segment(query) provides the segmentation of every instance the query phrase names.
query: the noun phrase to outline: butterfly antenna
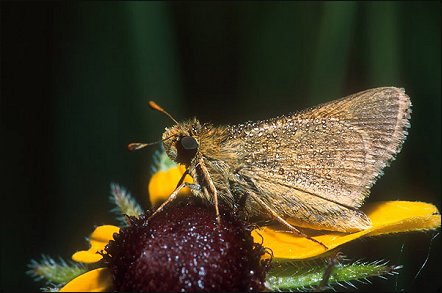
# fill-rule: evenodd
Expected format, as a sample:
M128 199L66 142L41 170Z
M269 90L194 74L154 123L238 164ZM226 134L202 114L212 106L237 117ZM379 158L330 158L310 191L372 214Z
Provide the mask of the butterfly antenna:
M175 136L173 135L166 138L155 142L149 143L131 143L127 146L129 150L129 151L133 151L138 150L144 148L148 146L154 145L165 141Z
M149 101L149 103L148 103L151 108L160 112L166 115L177 124L178 124L178 121L174 119L172 115L171 115L166 111L158 105L153 101Z
M150 145L153 145L157 143L161 142L160 140L159 142L149 143L132 143L128 144L128 147L127 145L129 151L133 151L141 149L146 147Z
M165 141L175 136L173 135L171 136L166 138L155 142L149 143L132 143L128 144L128 149L131 151L133 151L141 149L151 145L154 145ZM177 124L178 124L178 121L171 115L161 107L158 105L153 101L149 101L148 103L151 108L164 114Z

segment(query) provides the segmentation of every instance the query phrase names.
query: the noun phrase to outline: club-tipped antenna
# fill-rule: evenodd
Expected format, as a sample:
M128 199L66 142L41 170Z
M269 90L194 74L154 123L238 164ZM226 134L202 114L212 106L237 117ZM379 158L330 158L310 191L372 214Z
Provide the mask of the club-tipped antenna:
M151 145L154 145L165 141L175 136L173 135L166 138L155 142L149 143L131 143L127 146L129 151L133 151L141 149Z
M153 101L149 101L149 103L148 103L151 108L160 112L166 115L171 119L177 124L178 124L178 121L174 119L172 115L171 115L166 111L158 105Z

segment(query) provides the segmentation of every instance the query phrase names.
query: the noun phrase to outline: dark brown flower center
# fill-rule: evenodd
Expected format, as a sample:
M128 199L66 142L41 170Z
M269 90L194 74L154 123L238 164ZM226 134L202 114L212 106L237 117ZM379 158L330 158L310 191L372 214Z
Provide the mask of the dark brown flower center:
M131 223L128 227L121 230L108 245L103 260L113 272L115 289L119 291L258 291L264 289L265 276L269 262L261 260L261 256L265 253L265 249L259 244L253 242L250 228L243 222L230 213L222 213L221 227L216 220L213 206L206 206L198 200L191 200L187 199L170 206L147 221L150 212L138 219L130 218Z

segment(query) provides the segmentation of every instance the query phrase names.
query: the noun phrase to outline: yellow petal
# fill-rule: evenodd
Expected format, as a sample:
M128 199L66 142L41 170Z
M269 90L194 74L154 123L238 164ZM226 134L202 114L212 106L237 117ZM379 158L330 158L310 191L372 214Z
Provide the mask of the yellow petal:
M119 227L111 225L104 225L96 228L89 238L90 243L90 247L88 250L80 251L75 252L72 256L72 259L77 262L88 263L94 263L99 261L103 257L96 252L102 251L109 241L113 239L113 234L119 232Z
M106 292L113 291L112 289L113 285L112 274L110 270L106 268L101 268L93 270L83 274L72 280L59 290L61 292Z
M366 205L363 210L372 221L372 227L365 230L353 233L345 233L326 231L320 231L318 235L313 237L331 249L363 236L371 236L401 232L426 230L438 228L441 224L441 217L437 208L433 205L421 202L392 201L388 202L380 202ZM263 236L263 246L272 249L274 258L303 259L313 257L326 252L323 247L303 237L297 236L292 233L279 232L269 227L263 227L253 231L252 234L256 242L260 242Z
M179 181L186 170L184 165L177 165L176 167L172 167L165 171L159 171L154 174L149 181L148 190L151 203L154 206L159 204L165 201L176 188ZM190 195L190 190L187 186L179 192L179 195ZM186 182L193 183L192 177L187 174L184 180Z
M374 227L367 236L372 236L392 233L418 231L435 229L441 226L441 216L438 210L434 205L422 202L391 201L389 202L382 202L375 204L367 205L364 211L370 218Z
M79 251L75 252L72 256L72 260L83 263L94 263L100 261L102 258L102 256L96 252L98 251L94 249L91 249L87 251Z

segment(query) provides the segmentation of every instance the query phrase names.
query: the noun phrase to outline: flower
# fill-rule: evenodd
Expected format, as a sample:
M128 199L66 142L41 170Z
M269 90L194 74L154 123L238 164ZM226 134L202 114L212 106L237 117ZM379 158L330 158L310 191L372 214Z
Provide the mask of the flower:
M261 291L265 288L264 284L268 261L261 258L267 251L259 244L254 242L247 224L224 208L220 206L223 217L222 226L218 225L214 210L200 199L193 198L184 200L179 200L151 218L152 210L138 218L133 217L129 219L130 223L129 227L123 228L113 238L105 248L103 255L104 264L113 272L115 291L147 292L156 291Z
M218 227L213 209L199 199L190 198L169 206L150 220L151 211L139 217L128 217L129 226L121 229L115 226L108 225L97 227L90 237L90 246L88 250L76 252L72 257L76 261L87 263L101 262L105 267L93 270L76 278L63 287L60 291L100 291L113 289L119 291L179 291L184 289L188 291L255 291L264 289L265 276L269 261L262 257L267 252L261 245L254 242L247 224L221 206L223 225Z
M279 271L287 271L289 262L277 262L281 260L307 260L322 256L325 251L322 246L314 244L308 239L289 233L279 231L271 226L257 227L252 232L250 226L238 219L221 206L223 223L230 227L220 231L214 220L214 208L193 197L180 197L150 220L147 220L152 211L142 214L142 210L127 191L117 185L112 184L112 200L118 207L117 212L131 216L120 217L120 226L106 225L97 227L89 237L90 246L87 250L77 251L72 256L73 260L89 267L89 270L75 271L66 284L59 282L62 291L102 291L119 290L126 291L195 289L206 290L234 290L238 291L262 289L266 287L271 290L290 290L315 285L322 286L328 282L347 282L358 278L395 273L399 267L376 263L359 263L337 266L338 261L330 261L340 273L333 275L323 268L330 265L325 263L302 272L298 267L293 268L290 278L279 275ZM326 245L330 250L362 237L376 236L402 232L431 230L440 227L441 220L439 212L435 206L422 202L388 201L364 205L363 210L371 220L372 228L352 233L345 233L326 231L315 231L313 238ZM165 194L171 193L184 173L185 168L172 163L160 153L148 187L151 204L156 206L167 198ZM227 259L215 253L215 263L224 264L218 266L219 272L207 267L209 248L217 247L216 252L227 251ZM177 272L175 257L179 259L184 274L177 276L171 276L171 272ZM218 287L217 280L230 280L229 287ZM37 272L43 265L38 266L35 262L31 266L33 274L42 277ZM305 274L296 280L309 279L294 286L293 278L301 273ZM241 284L234 280L248 280ZM239 243L229 240L240 239ZM268 271L271 260L273 267ZM351 269L351 275L344 272ZM190 194L188 189L183 195ZM229 266L223 262L231 262ZM185 180L192 182L190 177Z

